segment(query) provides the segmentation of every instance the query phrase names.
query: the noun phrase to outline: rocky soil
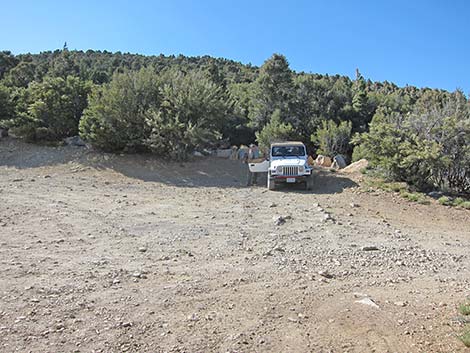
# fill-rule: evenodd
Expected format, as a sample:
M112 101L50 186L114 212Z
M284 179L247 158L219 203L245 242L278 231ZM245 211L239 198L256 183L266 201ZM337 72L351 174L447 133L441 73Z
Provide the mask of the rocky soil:
M433 201L430 206L410 203L391 193L369 190L363 186L360 175L317 171L316 186L312 193L291 187L268 193L264 185L245 188L246 168L237 161L206 158L182 164L161 162L149 156L107 155L76 147L42 147L25 144L8 138L0 141L0 352L462 352L469 351L456 338L463 324L456 308L470 293L470 211L443 207Z

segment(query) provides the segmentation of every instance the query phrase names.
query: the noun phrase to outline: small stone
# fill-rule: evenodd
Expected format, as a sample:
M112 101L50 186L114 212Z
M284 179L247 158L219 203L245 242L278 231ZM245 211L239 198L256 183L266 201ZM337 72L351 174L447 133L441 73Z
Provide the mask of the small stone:
M327 271L325 270L321 270L317 273L320 275L326 278L331 279L335 277Z
M377 251L380 249L376 246L364 246L363 248L362 246L362 251Z
M194 321L192 322L199 321L199 319L197 315L198 314L193 313L192 315L188 316L188 321Z
M405 307L407 304L406 302L402 301L396 301L398 302L394 302L394 305L401 307Z
M147 250L147 248L145 247L139 247L138 251L139 249L139 252L146 252Z
M379 309L379 307L372 299L368 298L364 298L362 299L354 302L361 304L370 306L374 308Z
M438 191L431 191L433 192L429 192L428 195L429 196L435 199L438 199L443 196L443 193Z
M279 226L285 223L286 221L286 219L284 217L280 216L273 216L273 220L275 225L278 226Z

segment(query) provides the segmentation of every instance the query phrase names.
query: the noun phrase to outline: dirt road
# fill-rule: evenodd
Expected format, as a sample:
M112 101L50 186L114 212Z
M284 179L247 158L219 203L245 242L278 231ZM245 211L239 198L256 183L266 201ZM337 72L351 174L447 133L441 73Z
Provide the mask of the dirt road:
M183 164L165 163L146 156L125 156L102 154L71 147L38 147L8 139L0 141L0 352L409 352L466 352L465 347L455 338L461 327L456 307L470 292L470 212L441 206L410 203L391 193L365 190L361 183L361 176L324 172L317 175L315 189L311 192L289 188L269 193L264 186L245 187L245 169L238 161L203 159Z

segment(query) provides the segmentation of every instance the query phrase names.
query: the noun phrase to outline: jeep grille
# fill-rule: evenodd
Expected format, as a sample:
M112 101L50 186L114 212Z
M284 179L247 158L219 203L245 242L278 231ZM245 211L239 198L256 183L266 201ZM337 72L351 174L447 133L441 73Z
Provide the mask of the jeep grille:
M283 175L286 176L297 176L298 174L298 166L283 166L282 171Z

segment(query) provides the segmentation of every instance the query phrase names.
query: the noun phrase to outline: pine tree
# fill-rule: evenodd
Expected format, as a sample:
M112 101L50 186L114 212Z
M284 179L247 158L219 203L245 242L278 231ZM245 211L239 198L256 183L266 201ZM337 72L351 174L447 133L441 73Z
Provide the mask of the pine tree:
M353 93L352 106L356 116L352 119L354 123L356 130L362 131L366 129L367 124L370 119L368 111L369 111L368 104L368 96L366 90L366 82L363 76L360 74L359 69L356 69L356 78L354 82L353 89Z
M253 125L257 128L261 129L269 120L275 110L279 108L281 117L289 116L289 104L294 92L293 74L289 67L289 63L283 55L278 54L274 54L261 66L259 76L253 85L252 100L252 106L250 110L250 118Z

